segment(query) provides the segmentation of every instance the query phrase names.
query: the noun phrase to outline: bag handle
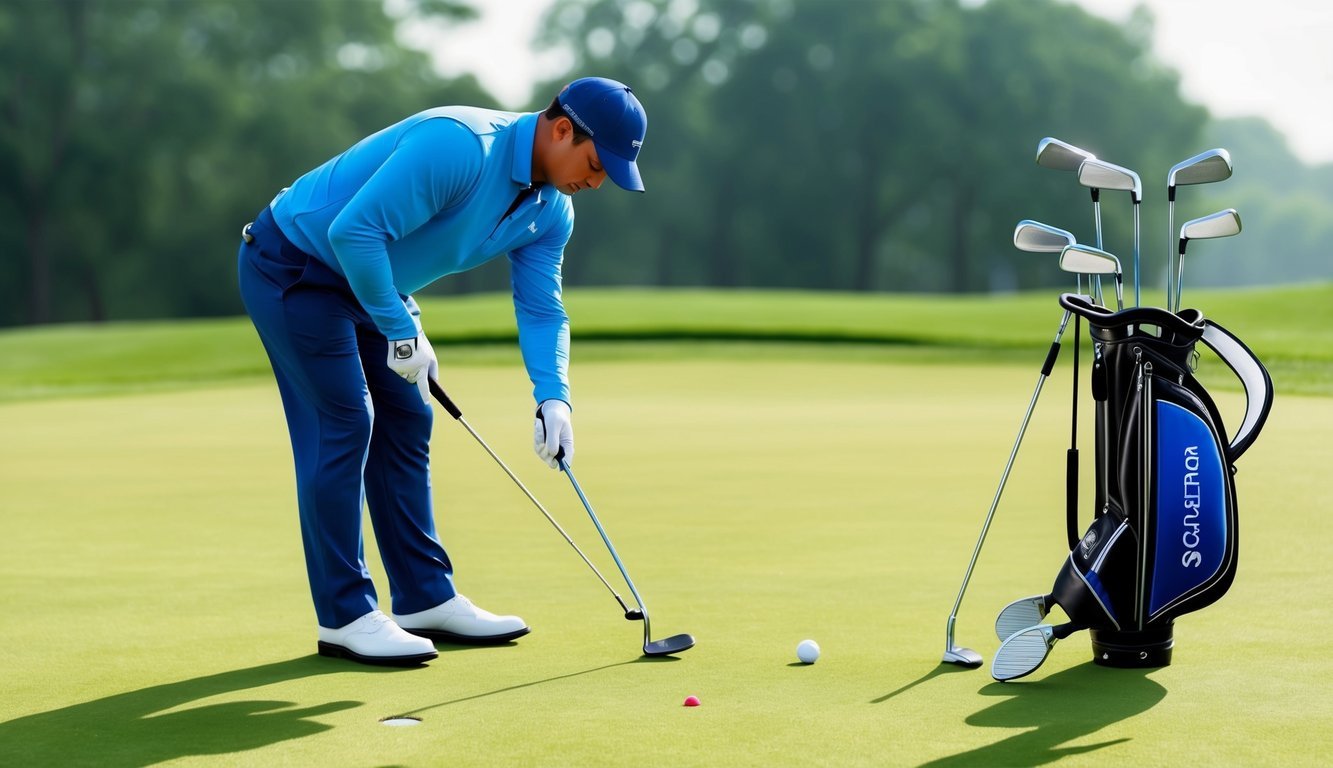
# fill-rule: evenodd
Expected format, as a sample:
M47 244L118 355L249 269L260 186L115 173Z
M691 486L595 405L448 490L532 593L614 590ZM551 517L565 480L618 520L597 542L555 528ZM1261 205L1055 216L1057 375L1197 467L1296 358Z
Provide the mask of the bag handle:
M1243 384L1247 400L1245 415L1228 449L1229 460L1233 462L1243 454L1257 437L1272 407L1273 389L1271 377L1257 357L1235 336L1221 326L1211 321L1206 321L1202 341L1229 366Z

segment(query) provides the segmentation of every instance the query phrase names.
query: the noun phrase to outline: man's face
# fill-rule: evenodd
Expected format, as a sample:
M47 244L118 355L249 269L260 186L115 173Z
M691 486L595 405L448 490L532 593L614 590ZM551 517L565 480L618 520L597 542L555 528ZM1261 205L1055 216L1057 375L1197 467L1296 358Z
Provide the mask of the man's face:
M546 181L564 194L573 195L583 189L598 189L607 178L606 173L599 161L595 143L589 138L575 144L573 132L569 131L558 138L553 144L546 168Z

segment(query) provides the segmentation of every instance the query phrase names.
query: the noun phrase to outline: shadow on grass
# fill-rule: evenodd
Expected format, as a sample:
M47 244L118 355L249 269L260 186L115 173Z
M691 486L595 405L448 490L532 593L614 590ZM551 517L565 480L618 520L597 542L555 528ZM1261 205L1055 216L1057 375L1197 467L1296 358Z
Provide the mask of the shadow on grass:
M548 683L589 674L626 665L644 663L648 664L672 662L678 660L673 657L645 657L635 659L550 677L539 680L518 684L420 707L416 709L395 714L399 717L418 717L422 713L452 705L542 685Z
M966 717L964 722L970 726L1026 730L988 745L926 763L920 768L934 768L988 765L1043 765L1057 761L1067 756L1088 753L1126 741L1122 738L1078 746L1062 747L1067 743L1090 735L1106 727L1149 710L1165 697L1166 689L1148 678L1151 669L1114 669L1098 666L1090 662L1052 675L1021 682L991 683L981 688L980 694L1004 699Z
M319 733L333 727L311 719L361 705L358 701L336 701L300 708L292 702L256 699L224 702L192 707L192 702L257 687L331 673L376 674L412 671L362 667L311 655L300 658L159 685L10 720L0 724L0 750L6 765L95 765L107 768L147 766L184 757L236 753Z

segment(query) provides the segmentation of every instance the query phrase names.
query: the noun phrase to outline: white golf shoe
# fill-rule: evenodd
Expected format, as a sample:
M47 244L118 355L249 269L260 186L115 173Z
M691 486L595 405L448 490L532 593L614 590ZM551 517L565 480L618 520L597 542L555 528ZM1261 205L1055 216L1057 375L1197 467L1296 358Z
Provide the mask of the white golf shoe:
M435 659L438 655L433 643L426 639L406 632L381 611L375 610L338 629L330 629L322 626L318 628L318 653L323 656L345 658L367 664L391 666L414 666Z
M510 615L498 616L476 606L466 597L461 594L431 609L406 615L395 615L394 619L405 631L433 640L470 644L500 644L526 634L531 630L521 618Z

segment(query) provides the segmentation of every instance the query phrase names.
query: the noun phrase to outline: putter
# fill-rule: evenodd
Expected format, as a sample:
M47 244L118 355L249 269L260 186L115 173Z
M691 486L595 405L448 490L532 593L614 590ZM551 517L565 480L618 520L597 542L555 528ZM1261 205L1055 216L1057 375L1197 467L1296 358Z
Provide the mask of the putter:
M1109 252L1091 246L1075 244L1064 248L1061 253L1060 266L1062 270L1089 275L1114 275L1118 310L1123 310L1123 285L1121 267L1119 259Z
M1035 671L1047 658L1051 649L1058 640L1066 638L1083 627L1072 623L1067 623L1057 626L1039 625L1020 630L1006 639L999 648L992 663L992 676L995 680L1003 682L1023 677Z
M1051 595L1036 595L1013 601L1002 610L996 618L995 629L997 637L1002 642L1020 631L1038 624L1048 615L1051 603Z
M980 552L993 519L1015 459L1043 386L1054 365L1060 349L1060 342L1072 313L1067 309L1063 315L1059 327L1040 372L1037 383L1004 468L1000 481L984 521L946 625L946 646L941 663L951 663L972 668L980 667L984 661L978 652L966 647L958 646L955 642L955 628L958 612Z
M631 592L639 608L638 613L644 625L644 637L643 652L645 656L665 656L683 652L695 646L695 639L689 634L678 634L656 641L652 640L649 616L645 605L615 549L609 537L567 463L564 459L564 452L562 447L556 457L560 468L566 475L599 533Z
M1175 249L1171 239L1174 235L1174 207L1177 186L1211 183L1228 179L1234 173L1230 156L1227 150L1215 147L1179 163L1171 168L1167 178L1168 208L1167 291L1168 309L1178 292L1172 287L1175 276L1172 269L1172 261Z
M1179 310L1181 285L1183 277L1183 261L1188 241L1194 239L1211 239L1234 236L1240 232L1242 227L1240 218L1235 208L1229 208L1186 222L1181 228L1179 238L1179 256L1177 265L1176 292L1171 310L1175 312Z
M577 553L610 592L622 610L627 620L640 620L645 618L640 611L630 609L621 597L586 555L554 518L510 469L467 422L458 408L436 380L432 379L428 382L431 394L452 417L461 424L486 451Z
M1134 296L1135 306L1140 305L1140 205L1142 197L1142 185L1138 174L1131 170L1094 158L1090 158L1081 164L1078 171L1079 182L1085 187L1126 191L1130 192L1133 209L1134 231ZM1098 248L1103 248L1099 238Z

